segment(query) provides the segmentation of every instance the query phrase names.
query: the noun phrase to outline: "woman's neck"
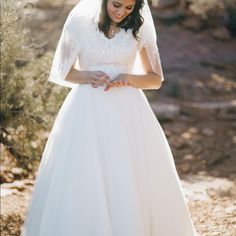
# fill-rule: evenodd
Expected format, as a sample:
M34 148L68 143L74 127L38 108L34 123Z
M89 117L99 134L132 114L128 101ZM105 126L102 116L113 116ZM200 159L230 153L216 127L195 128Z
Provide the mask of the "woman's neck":
M117 27L118 25L118 24L112 21L111 21L110 25Z

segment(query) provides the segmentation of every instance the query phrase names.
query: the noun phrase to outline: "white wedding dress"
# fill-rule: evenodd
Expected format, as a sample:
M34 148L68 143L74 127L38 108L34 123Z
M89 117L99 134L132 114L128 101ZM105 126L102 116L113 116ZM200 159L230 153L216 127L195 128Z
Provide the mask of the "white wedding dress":
M105 92L103 86L93 88L87 84L75 84L67 96L56 118L44 150L35 183L33 193L22 232L22 236L192 236L196 234L187 206L172 154L165 135L148 102L142 90L129 86L115 87ZM93 21L76 25L82 33L74 42L70 44L72 52L78 56L81 70L100 70L105 72L112 78L121 73L132 73L133 64L140 45L132 36L131 30L126 31L122 29L111 39L106 38L98 29L97 25Z

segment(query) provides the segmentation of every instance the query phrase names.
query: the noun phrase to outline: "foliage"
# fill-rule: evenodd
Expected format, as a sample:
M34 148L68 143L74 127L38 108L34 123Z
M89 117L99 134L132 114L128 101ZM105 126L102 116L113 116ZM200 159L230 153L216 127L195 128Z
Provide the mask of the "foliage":
M1 133L0 135L1 141L17 159L19 166L29 170L33 168L34 162L40 160L42 152L47 136L55 115L59 108L67 92L65 89L47 82L47 79L53 54L49 52L42 56L38 57L35 49L29 46L28 35L28 31L23 28L24 18L24 12L27 2L23 1L19 4L15 4L14 0L5 0L2 2L1 39L1 46L2 50L1 57L1 111L0 115L1 121Z
M228 19L228 25L231 31L236 35L236 0L224 0L225 8L227 13Z
M24 85L22 81L13 79L9 79L9 77L15 77L15 61L17 57L21 54L22 50L23 36L20 34L17 35L18 27L17 20L18 22L17 10L14 6L13 1L3 1L2 4L1 13L2 18L1 19L1 37L0 39L1 45L1 96L2 100L0 118L1 116L1 124L5 125L14 115L14 111L15 111L22 106L21 99L17 96L20 94L16 94L12 91L21 89Z

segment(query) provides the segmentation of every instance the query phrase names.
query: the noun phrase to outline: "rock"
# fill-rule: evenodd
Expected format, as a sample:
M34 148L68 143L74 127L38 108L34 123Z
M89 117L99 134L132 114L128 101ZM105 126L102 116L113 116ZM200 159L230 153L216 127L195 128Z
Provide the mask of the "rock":
M23 182L25 185L32 186L34 185L35 180L28 179L24 179L26 180L23 180Z
M227 41L231 39L231 36L229 32L225 26L218 26L220 27L211 30L211 35L216 39L222 41Z
M196 103L198 102L191 103L187 103L183 104L183 107L186 107L191 114L195 114L197 115L201 114L202 116L216 113L218 114L221 112L225 113L223 112L234 111L236 108L236 99L231 100L227 101L212 102Z
M194 159L194 155L190 154L188 154L184 156L184 160L193 160Z
M19 177L21 177L23 175L24 171L22 168L14 167L14 169L13 167L11 171L16 178Z
M1 172L0 180L1 185L3 183L10 183L14 182L14 175L10 172L6 173L2 174Z
M38 141L31 141L30 143L32 148L36 149L37 147L38 149L39 143L38 145Z
M172 143L173 147L174 147L179 150L181 150L188 147L188 145L186 141L180 138L176 138Z
M234 182L229 180L225 178L217 178L210 176L190 175L186 175L185 179L181 181L184 188L184 190L185 194L189 201L193 202L194 201L200 201L202 205L205 201L205 203L210 203L208 202L215 199L217 202L219 198L226 197L233 199L236 195L235 196L236 188ZM229 212L229 213L234 209L230 208L226 211Z
M206 27L206 23L200 18L196 16L191 16L193 17L188 18L184 21L182 22L182 26L195 32L198 32L202 30Z
M176 20L183 17L185 13L185 2L184 0L178 1L180 0L153 0L152 2L152 6L158 8L154 11L152 11L153 18L154 16L163 20L170 21Z
M189 130L190 133L193 134L197 134L198 133L198 129L195 127L190 127Z
M215 166L221 164L231 157L230 153L225 150L225 153L218 153L213 156L212 157L212 158L207 161L207 165L213 167L211 166Z
M5 183L0 186L4 189L15 189L21 191L23 191L25 189L25 185L23 181L16 181L18 180L15 181L11 183Z
M24 182L20 181L15 181L11 184L13 184L13 187L20 191L24 190L25 189L25 185Z
M159 0L152 0L151 3L152 1L152 6L155 7L157 7L159 3Z
M15 60L15 65L18 67L22 67L26 66L29 61L30 60L24 59L19 59L21 58Z
M213 136L215 133L215 131L209 128L205 128L202 130L202 134L206 135L207 136Z
M233 141L236 145L236 136L233 137Z
M231 181L225 178L217 178L209 176L198 176L190 175L185 178L185 180L182 180L183 185L186 190L185 191L188 198L192 200L209 201L210 198L225 197L236 196L236 187L233 181Z
M216 60L210 61L212 60L201 60L200 63L201 65L209 67L213 67L217 69L229 70L233 72L235 72L236 70L236 63L234 62L231 63L227 62L229 63L220 62Z
M1 195L0 193L1 197L1 198L6 197L10 195L17 194L17 190L13 189L7 189L1 188Z
M224 210L226 214L236 213L236 206L233 206L229 207Z
M169 8L175 6L179 4L179 1L177 0L152 0L152 5L153 7L157 7L161 9L165 8Z
M180 172L184 174L188 174L191 170L191 165L188 163L184 163L180 165L179 164L178 168Z
M1 167L0 177L0 181L1 185L3 183L10 183L14 181L14 176L10 169L8 168L10 167L2 166Z
M177 20L183 17L184 15L184 11L181 7L177 7L177 8L164 9L158 10L155 12L153 12L153 17L155 17L165 21L172 21Z
M156 104L152 103L151 106L154 112L160 121L161 120L173 120L177 118L180 114L180 107L178 105L170 104Z

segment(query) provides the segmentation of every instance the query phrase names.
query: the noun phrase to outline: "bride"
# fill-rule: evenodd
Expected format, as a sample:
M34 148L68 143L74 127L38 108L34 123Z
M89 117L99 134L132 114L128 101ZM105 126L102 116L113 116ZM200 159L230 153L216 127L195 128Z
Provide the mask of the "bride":
M81 0L70 13L66 21L56 50L48 80L61 85L72 88L67 96L58 113L43 152L25 222L22 229L22 236L192 236L196 235L183 192L169 145L161 127L152 110L142 90L147 89L159 89L164 79L156 39L156 33L147 0Z

